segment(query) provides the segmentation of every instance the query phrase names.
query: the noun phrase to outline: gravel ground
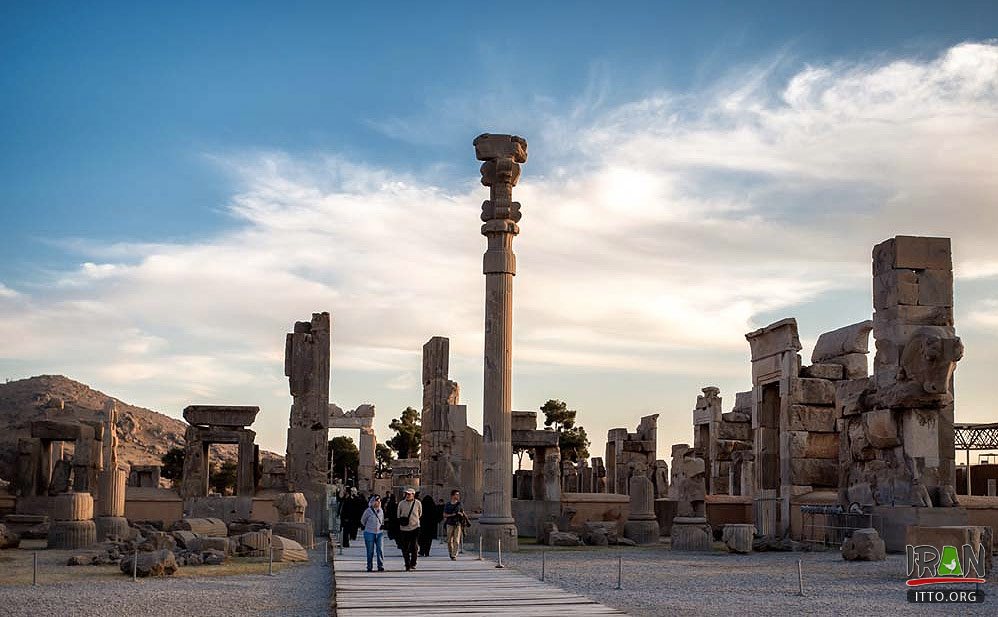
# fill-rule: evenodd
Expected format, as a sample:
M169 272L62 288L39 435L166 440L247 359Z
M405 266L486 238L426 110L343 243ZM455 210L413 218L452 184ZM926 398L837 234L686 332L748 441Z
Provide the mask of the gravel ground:
M871 615L885 611L935 615L998 614L998 600L988 596L983 604L916 605L907 603L904 581L904 555L889 555L887 562L845 562L837 552L777 553L772 552L738 555L717 552L709 554L674 553L665 548L549 549L546 556L546 581L637 616L657 616L669 614L728 615L739 613L746 615ZM504 557L504 563L539 578L541 570L541 549L532 547ZM805 597L798 596L797 559L803 560ZM617 590L618 556L623 558L622 590ZM994 594L994 582L985 587Z
M5 617L146 616L164 617L283 616L290 615L311 617L328 616L330 612L330 570L322 564L321 552L311 551L311 562L282 568L272 577L265 574L238 574L223 576L201 576L193 573L198 567L181 568L185 576L140 579L136 584L124 574L110 580L106 577L77 580L61 580L33 587L28 584L0 584L0 614ZM80 566L72 569L99 570L93 566ZM2 583L4 563L0 563L0 583Z

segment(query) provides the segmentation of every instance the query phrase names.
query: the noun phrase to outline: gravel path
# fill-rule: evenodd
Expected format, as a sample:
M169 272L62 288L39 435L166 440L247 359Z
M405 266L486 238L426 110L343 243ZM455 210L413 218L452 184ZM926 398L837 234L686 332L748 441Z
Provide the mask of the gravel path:
M29 585L0 585L0 615L7 617L67 617L152 616L159 617L288 616L325 617L330 614L330 570L322 564L321 552L310 551L312 561L281 569L273 577L262 574L248 574L210 577L203 576L166 577L141 579L136 583L122 575L118 580L103 580L65 581L33 587Z
M904 576L904 555L889 555L887 562L845 562L837 552L729 554L719 552L708 554L674 553L664 548L610 549L550 549L546 556L546 581L637 616L658 616L668 614L725 615L825 615L920 614L947 615L998 614L998 600L988 596L983 604L916 605L907 603ZM541 576L541 549L529 548L503 558L507 564L533 576ZM805 598L798 595L797 559L803 560ZM623 558L622 590L614 590L617 583L618 556ZM995 594L994 582L985 587Z

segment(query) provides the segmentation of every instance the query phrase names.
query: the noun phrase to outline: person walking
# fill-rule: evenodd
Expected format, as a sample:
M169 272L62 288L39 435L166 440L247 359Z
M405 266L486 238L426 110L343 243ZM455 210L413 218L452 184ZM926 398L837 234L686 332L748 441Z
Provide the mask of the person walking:
M420 523L420 528L418 536L419 555L425 557L430 557L430 550L433 540L437 538L437 530L439 523L442 519L439 510L433 500L432 495L426 495L421 500L423 513Z
M449 555L451 560L455 560L460 550L463 538L463 528L466 517L460 499L461 495L459 490L452 490L451 495L450 502L443 507L443 513L444 525L447 532L447 542Z
M398 529L397 517L395 515L398 503L394 494L389 493L383 501L383 508L388 514L388 518L384 527L389 540L396 540L396 545L401 548L397 541Z
M373 560L376 552L377 560L377 567L379 572L385 571L383 557L383 547L382 540L384 534L382 530L385 522L385 513L382 507L381 498L375 494L370 500L369 505L361 517L360 522L365 542L368 572L373 572Z
M418 546L417 546L420 521L422 514L422 505L415 497L415 490L411 488L406 488L404 500L400 502L397 508L397 518L399 526L399 536L406 572L416 568Z
M356 488L350 488L340 503L339 508L339 513L341 525L341 545L345 548L349 548L351 539L356 539L357 527L359 523L355 502L356 492Z

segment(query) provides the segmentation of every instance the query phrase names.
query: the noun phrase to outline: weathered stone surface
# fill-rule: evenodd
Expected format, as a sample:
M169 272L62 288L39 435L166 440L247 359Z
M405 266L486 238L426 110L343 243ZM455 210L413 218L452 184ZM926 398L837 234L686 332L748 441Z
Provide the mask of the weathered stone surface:
M836 408L801 405L791 405L789 411L789 429L795 431L834 432L836 429L835 424L837 417Z
M227 553L219 550L208 549L202 552L203 565L220 565L225 563L227 559Z
M868 378L843 381L836 383L835 407L839 416L848 416L860 414L864 410L863 397L866 392L872 389L872 380Z
M264 555L269 550L271 543L271 534L270 530L261 530L240 535L232 539L238 544L235 548L236 553L241 555L250 554Z
M18 535L9 529L4 524L0 523L0 549L15 548L19 547L20 538Z
M544 521L538 529L537 544L550 544L550 534L559 531L556 523L552 521Z
M190 531L200 536L221 536L223 537L228 535L228 529L224 521L218 518L195 518L191 517L180 519L171 527L175 530L183 530Z
M619 539L618 526L615 521L589 521L584 524L584 531L582 538L585 543L591 545L617 544Z
M548 544L552 546L579 546L584 544L577 534L569 532L553 531L548 535Z
M913 270L891 269L874 276L873 295L875 311L898 305L917 305L919 297L918 275Z
M722 420L727 423L751 423L751 414L740 411L733 411L722 414Z
M739 440L746 441L751 440L751 427L750 423L744 422L731 422L723 421L717 424L717 440Z
M835 382L831 382L823 379L803 378L790 378L790 401L794 404L817 405L826 405L830 406L835 404L835 397L836 387Z
M121 573L131 576L134 570L138 577L173 575L179 568L175 556L171 551L164 549L151 552L140 552L136 555L128 555L123 558L120 565Z
M296 541L306 548L314 548L314 532L310 521L298 523L294 522L278 522L273 524L272 529L273 534Z
M882 561L886 559L886 548L876 529L871 528L857 529L842 545L841 552L843 559L853 561Z
M863 378L869 376L869 363L867 354L853 353L835 357L824 360L828 364L834 364L842 367L843 374L842 379L850 380Z
M300 544L293 540L275 535L271 537L273 541L274 560L284 562L293 562L308 561L308 555L306 549Z
M939 269L948 270L952 269L952 259L951 242L949 238L908 236L896 236L893 240L893 247L887 251L893 253L893 267L900 269L922 270L927 269Z
M822 363L829 359L851 354L867 354L869 350L869 336L873 326L873 321L867 320L862 322L843 327L820 335L812 354L811 359L812 363Z
M144 541L137 546L139 551L153 552L159 550L174 550L176 547L176 542L171 533L155 531L153 532L147 531L143 533Z
M707 552L711 551L712 537L711 527L703 517L675 517L671 531L671 549L678 551L688 551Z
M862 420L867 440L873 448L891 448L900 445L898 426L891 409L879 409L866 412L862 414Z
M831 487L838 487L839 465L837 459L800 458L791 460L791 484Z
M796 320L792 318L786 318L745 335L750 345L752 361L755 361L787 351L799 351L802 347L799 340Z
M63 549L70 550L88 547L96 543L96 526L93 520L84 520L80 521L56 521L50 524L48 536L48 549Z
M193 550L193 544L198 536L193 532L185 530L176 530L171 533L178 547L185 549Z
M279 521L304 523L305 519L305 514L307 506L307 499L303 493L297 492L295 493L286 493L278 495L274 500L274 505L279 514Z
M841 364L829 363L819 363L801 368L801 377L826 379L831 380L840 380L844 379L844 368Z
M839 437L837 433L823 433L799 431L789 431L790 441L790 454L794 458L833 459L837 461L839 454Z
M752 449L752 444L747 437L745 440L719 439L716 442L716 451L717 459L730 461L734 452Z
M751 524L727 524L723 527L722 534L722 540L726 545L730 552L745 554L752 552L754 533L755 535L755 526Z
M95 518L97 538L97 542L103 542L113 538L122 540L126 540L131 537L133 532L126 518L122 517L108 516L99 516Z
M953 307L953 272L948 269L927 269L917 272L918 284L917 288L918 292L917 304L921 306Z
M256 406L197 405L192 405L185 408L183 412L184 419L192 425L209 426L240 427L246 427L252 424L260 409Z
M234 552L233 542L227 537L198 537L188 543L187 548L192 551L201 552L212 550L218 551L229 554Z
M52 506L53 518L58 521L80 521L93 519L94 509L94 503L92 495L88 493L78 493L74 492L57 495L52 499Z

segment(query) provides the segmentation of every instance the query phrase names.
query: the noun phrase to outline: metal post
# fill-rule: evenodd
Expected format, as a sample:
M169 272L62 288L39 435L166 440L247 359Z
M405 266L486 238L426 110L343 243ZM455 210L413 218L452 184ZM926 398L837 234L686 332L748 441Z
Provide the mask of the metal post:
M481 535L480 534L479 541L479 554L478 559L479 561L483 560L483 539Z
M802 560L798 560L798 568L799 590L799 595L804 596L803 580L802 573Z
M37 552L33 552L33 571L32 586L37 586Z
M542 550L542 558L541 581L543 582L545 581L546 567L546 550Z
M967 468L966 479L967 497L971 496L972 492L971 475L971 461L970 450L969 447L966 451L966 464Z
M618 555L618 578L617 583L616 590L622 590L622 557Z
M137 557L138 551L137 546L134 551L133 560L133 573L132 571L133 578L133 582L137 581Z
M271 538L269 545L269 554L268 575L273 577L273 543Z
M501 542L501 538L497 537L497 564L495 567L500 569L504 568L502 561Z
M328 566L329 560L329 542L324 540L323 544L324 550L324 565Z

